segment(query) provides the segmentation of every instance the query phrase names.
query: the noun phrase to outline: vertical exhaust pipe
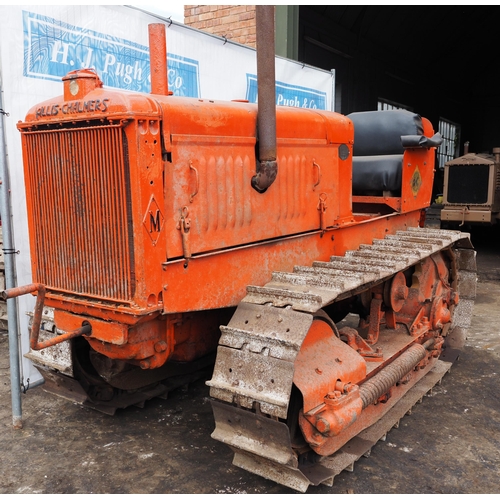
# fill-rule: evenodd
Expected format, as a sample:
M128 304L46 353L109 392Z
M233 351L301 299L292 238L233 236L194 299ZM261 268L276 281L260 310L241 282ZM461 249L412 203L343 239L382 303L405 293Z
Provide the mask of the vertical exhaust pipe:
M148 25L150 60L151 86L151 94L168 95L167 55L166 44L166 38L165 25L160 23Z
M256 37L257 59L258 105L257 129L258 133L258 156L256 170L256 174L251 181L252 187L260 193L264 193L274 181L277 175L276 121L275 58L275 28L274 15L275 7L271 5L256 5Z

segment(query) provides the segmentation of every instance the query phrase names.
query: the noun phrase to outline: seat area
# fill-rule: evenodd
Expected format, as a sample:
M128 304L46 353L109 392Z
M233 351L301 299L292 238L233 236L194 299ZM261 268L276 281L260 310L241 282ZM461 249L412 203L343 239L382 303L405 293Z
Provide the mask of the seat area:
M352 184L353 195L360 196L400 196L403 159L405 148L410 147L428 147L425 143L424 128L420 115L404 110L388 110L386 111L373 111L352 113L347 117L352 120L354 127L353 165Z

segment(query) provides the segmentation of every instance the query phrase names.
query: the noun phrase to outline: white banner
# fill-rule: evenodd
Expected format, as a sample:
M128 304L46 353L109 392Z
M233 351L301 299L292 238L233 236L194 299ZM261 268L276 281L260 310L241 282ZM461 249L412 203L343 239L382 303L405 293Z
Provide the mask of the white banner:
M33 105L63 93L61 78L70 71L85 67L95 68L105 86L140 92L150 92L148 37L148 24L161 21L157 17L133 8L122 6L76 5L60 6L32 5L28 6L0 6L0 81L5 111L9 114L4 118L11 183L11 197L17 280L19 286L31 283L31 269L20 136L15 123L24 120L26 113ZM169 90L180 96L218 100L246 99L251 102L257 102L256 50L173 22L166 21ZM325 71L282 58L276 57L276 101L278 105L332 110L334 101L334 72ZM32 311L35 299L30 296L19 297L19 318L22 352L29 351L27 311ZM42 378L27 359L22 360L22 381L24 385L36 383Z

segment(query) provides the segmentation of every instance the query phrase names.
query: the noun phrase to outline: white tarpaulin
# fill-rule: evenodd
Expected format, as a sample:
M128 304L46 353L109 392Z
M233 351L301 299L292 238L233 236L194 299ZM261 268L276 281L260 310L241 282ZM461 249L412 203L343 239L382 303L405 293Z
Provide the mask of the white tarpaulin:
M150 92L148 44L148 24L160 21L157 17L133 8L122 6L74 5L62 6L31 5L27 6L0 6L0 81L5 111L9 115L4 118L10 176L17 285L32 283L20 135L16 127L17 121L23 121L29 108L42 101L62 94L61 78L70 71L85 67L95 68L105 86L133 91ZM216 100L245 99L256 103L256 59L255 50L173 22L167 28L167 43L169 88L175 95ZM276 57L276 100L279 105L333 110L334 72L325 71ZM28 352L28 321L27 312L33 309L35 299L31 296L21 296L19 300L19 318L22 352ZM28 360L23 359L22 383L26 385L29 378L32 384L41 378Z

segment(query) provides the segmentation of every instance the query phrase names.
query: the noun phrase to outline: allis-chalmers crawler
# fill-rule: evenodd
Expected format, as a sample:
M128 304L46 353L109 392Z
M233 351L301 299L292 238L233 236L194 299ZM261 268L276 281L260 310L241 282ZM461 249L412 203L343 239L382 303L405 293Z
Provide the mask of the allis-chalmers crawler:
M427 119L406 111L355 113L347 117L331 112L274 106L274 51L269 62L258 45L259 104L175 97L167 89L164 25L150 26L152 93L148 95L105 89L93 70L75 70L63 78L64 95L35 106L18 126L22 137L34 284L5 291L6 299L25 293L38 294L30 331L31 357L43 372L48 387L107 413L158 396L211 370L210 388L216 425L213 437L232 447L236 465L302 492L311 484L328 483L373 446L443 376L463 345L475 294L475 254L467 233L423 229L423 210L429 206L432 189L435 148L440 142ZM269 33L269 13L258 9L258 30Z

